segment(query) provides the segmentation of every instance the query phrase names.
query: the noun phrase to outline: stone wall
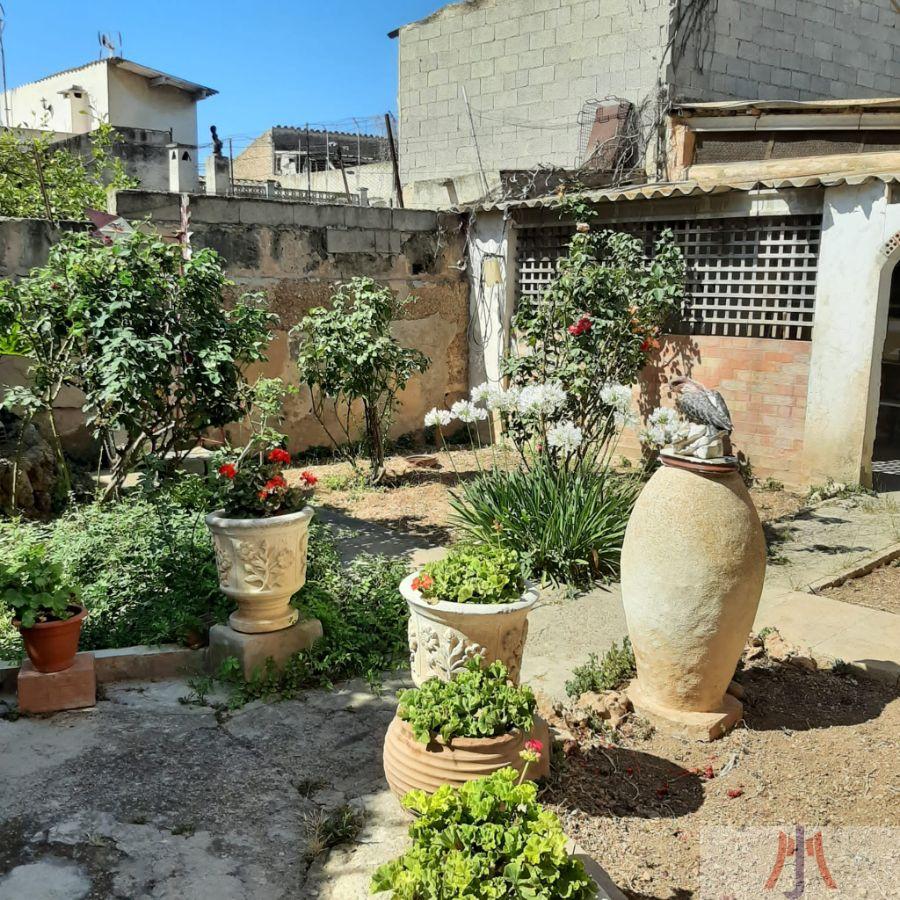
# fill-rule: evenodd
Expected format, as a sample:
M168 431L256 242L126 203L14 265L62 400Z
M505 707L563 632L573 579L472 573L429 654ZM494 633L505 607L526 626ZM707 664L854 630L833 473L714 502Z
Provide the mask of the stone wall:
M404 393L392 432L394 436L421 430L425 411L455 401L468 390L467 329L468 288L463 274L453 267L463 255L458 219L424 211L314 205L193 195L191 206L195 247L213 247L225 259L227 272L239 291L262 290L281 319L267 362L251 375L278 376L295 385L299 378L288 347L288 331L311 307L326 304L339 281L365 274L391 286L401 297L415 296L402 321L395 322L395 333L405 345L418 347L432 360L428 372L415 378ZM46 223L29 220L0 219L0 276L19 275L44 262L52 239ZM178 226L179 195L130 190L116 195L114 209L129 219L150 218L163 233L172 234ZM292 451L328 443L328 437L313 417L307 389L288 401L286 427ZM0 384L21 382L23 360L0 357ZM75 426L77 402L69 399L59 414L74 439L84 437Z

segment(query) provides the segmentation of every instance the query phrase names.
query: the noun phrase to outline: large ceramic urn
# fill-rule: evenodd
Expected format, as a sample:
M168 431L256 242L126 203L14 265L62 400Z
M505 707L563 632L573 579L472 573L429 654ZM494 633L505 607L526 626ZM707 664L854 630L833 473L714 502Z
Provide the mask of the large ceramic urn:
M309 525L314 513L312 508L308 506L297 512L265 518L235 519L225 517L223 509L208 515L205 521L212 534L221 591L237 602L238 609L228 618L231 628L242 633L264 633L288 628L297 622L300 613L290 605L291 597L304 585L306 576Z
M637 676L628 691L636 710L660 727L695 738L712 739L722 734L743 716L740 702L726 693L755 617L765 577L766 547L760 520L743 480L734 467L665 459L641 493L627 527L622 553L622 595L629 634L636 656Z
M520 599L510 603L484 604L441 601L430 602L411 586L417 575L413 574L401 583L400 589L410 609L408 632L412 680L417 687L434 676L448 682L474 657L479 656L484 666L498 659L506 664L511 682L519 683L522 658L528 630L528 614L540 597L535 585L527 583Z

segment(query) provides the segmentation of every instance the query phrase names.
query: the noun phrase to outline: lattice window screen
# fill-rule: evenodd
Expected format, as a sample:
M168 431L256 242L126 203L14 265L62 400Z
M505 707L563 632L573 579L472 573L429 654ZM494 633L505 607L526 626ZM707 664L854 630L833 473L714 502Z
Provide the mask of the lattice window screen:
M820 215L638 223L618 223L609 227L641 237L649 254L661 230L670 227L685 257L687 269L687 300L678 329L681 333L811 340L821 225ZM523 226L518 235L519 296L539 296L554 278L557 260L564 255L574 229L571 225Z

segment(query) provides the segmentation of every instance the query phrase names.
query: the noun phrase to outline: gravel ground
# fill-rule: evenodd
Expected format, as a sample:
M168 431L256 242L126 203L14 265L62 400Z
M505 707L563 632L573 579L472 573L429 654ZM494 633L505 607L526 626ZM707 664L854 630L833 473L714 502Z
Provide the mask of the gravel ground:
M900 613L900 559L880 567L865 575L850 579L838 586L824 589L820 593L833 599L856 605L894 613Z

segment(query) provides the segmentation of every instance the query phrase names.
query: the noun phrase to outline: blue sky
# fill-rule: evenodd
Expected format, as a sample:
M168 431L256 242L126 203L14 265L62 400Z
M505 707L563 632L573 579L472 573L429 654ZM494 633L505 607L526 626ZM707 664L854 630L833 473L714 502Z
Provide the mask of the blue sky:
M199 104L199 141L208 142L209 125L215 123L223 137L233 136L236 151L272 124L332 123L354 117L377 116L396 109L397 45L386 33L402 24L424 17L445 4L437 0L175 0L0 0L6 11L5 40L8 82L11 87L98 58L97 32L121 32L125 57L216 89L221 93Z

